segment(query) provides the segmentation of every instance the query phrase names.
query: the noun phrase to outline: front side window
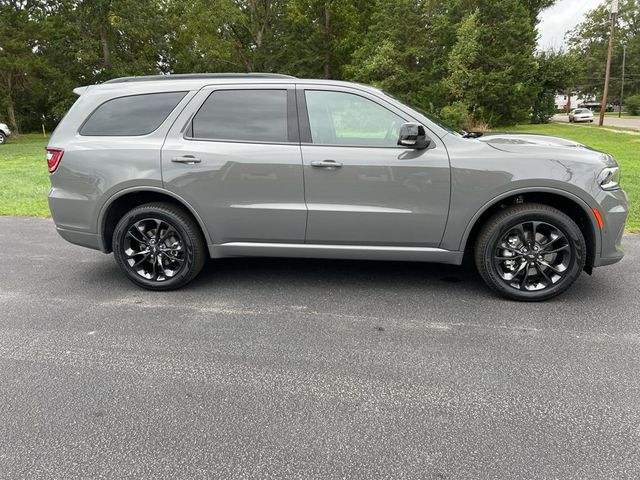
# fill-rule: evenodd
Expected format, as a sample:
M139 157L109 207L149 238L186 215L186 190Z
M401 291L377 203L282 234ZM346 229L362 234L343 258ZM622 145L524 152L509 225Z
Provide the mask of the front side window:
M260 142L275 142L280 143L288 141L287 105L287 90L266 89L264 90L225 90L215 91L209 96L193 119L191 137L199 139Z
M307 90L305 94L313 144L364 146L389 147L396 147L400 128L404 121L400 116L372 101L355 94L339 92L315 90Z
M168 92L127 96L115 98L102 104L90 115L81 128L79 134L87 136L137 136L149 134L159 127L188 92Z

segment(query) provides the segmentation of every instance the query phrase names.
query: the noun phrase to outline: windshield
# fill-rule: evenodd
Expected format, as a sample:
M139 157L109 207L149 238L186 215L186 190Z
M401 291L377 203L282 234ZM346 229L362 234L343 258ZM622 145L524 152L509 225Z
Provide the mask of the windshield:
M416 113L420 116L426 117L426 119L435 124L444 130L451 134L458 136L462 136L461 132L453 127L447 124L440 119L434 115L429 113L418 107L411 106L385 91L381 91L384 95L403 105L403 106Z

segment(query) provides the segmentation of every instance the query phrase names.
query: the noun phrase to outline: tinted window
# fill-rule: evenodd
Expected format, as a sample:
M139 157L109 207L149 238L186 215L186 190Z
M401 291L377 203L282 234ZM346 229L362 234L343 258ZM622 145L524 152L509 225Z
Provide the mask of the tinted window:
M152 132L157 129L188 92L167 92L152 94L136 95L116 98L108 101L99 106L90 116L80 130L80 135L113 136L131 136L144 135Z
M305 92L310 125L313 143L321 144L371 146L397 147L400 126L405 122L402 118L376 103L360 96L348 93L325 91L309 91Z
M209 96L193 119L192 134L194 138L240 141L288 142L287 115L287 90L222 90L214 92Z

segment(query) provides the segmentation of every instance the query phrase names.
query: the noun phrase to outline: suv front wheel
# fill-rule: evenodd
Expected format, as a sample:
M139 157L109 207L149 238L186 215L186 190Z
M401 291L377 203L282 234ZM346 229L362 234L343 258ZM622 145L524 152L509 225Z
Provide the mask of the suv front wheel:
M564 213L547 205L530 203L508 207L490 218L479 233L475 247L475 262L480 275L490 287L506 298L524 301L537 301L546 300L562 293L572 285L584 268L587 250L585 241L581 231L574 221Z
M159 202L146 204L132 209L121 218L114 231L112 246L116 262L132 282L144 288L152 290L168 290L180 288L195 278L202 269L207 258L206 243L198 226L191 216L181 208L168 203Z

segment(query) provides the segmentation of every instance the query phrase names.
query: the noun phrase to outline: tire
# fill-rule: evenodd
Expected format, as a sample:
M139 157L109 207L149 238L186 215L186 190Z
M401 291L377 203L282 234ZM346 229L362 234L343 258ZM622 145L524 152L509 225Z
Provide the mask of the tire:
M480 231L475 245L474 258L479 273L488 286L505 298L521 301L541 301L550 299L566 291L580 275L585 265L587 252L586 242L580 229L572 219L560 211L547 205L530 203L509 207L499 212L489 219Z
M116 262L130 280L137 285L149 290L162 291L177 289L192 281L201 271L208 258L206 242L198 225L187 211L170 203L158 202L136 207L124 215L117 224L113 234L112 247Z
M0 145L4 144L6 142L6 138L7 138L5 133L1 131L0 132Z

